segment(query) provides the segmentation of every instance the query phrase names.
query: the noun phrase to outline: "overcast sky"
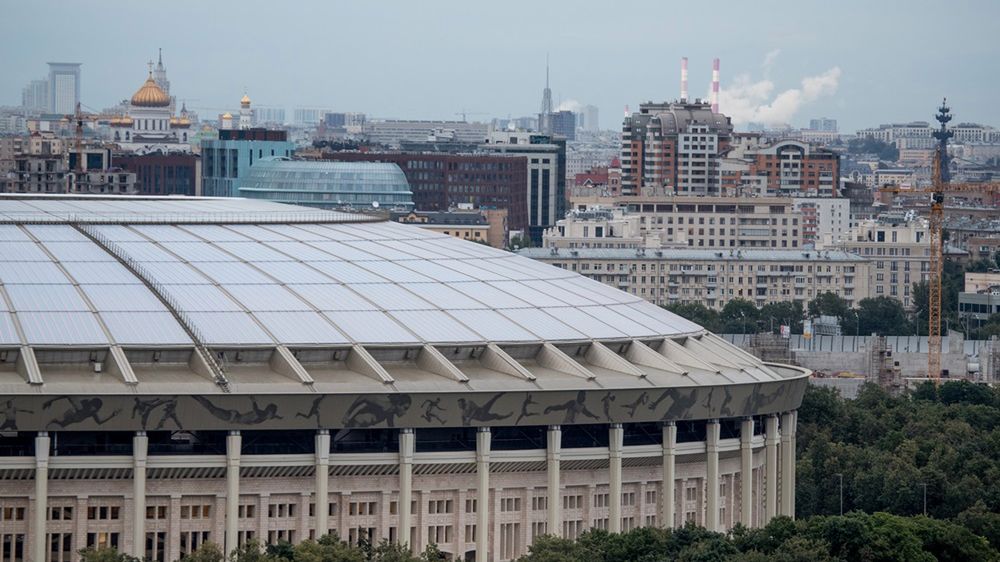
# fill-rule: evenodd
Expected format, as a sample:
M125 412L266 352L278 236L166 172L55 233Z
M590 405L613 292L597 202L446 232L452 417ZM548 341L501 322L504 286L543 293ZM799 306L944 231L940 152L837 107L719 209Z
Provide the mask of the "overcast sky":
M812 116L838 118L842 132L890 121L930 120L941 97L947 94L957 119L1000 126L1000 105L997 101L1000 1L761 1L671 2L503 0L499 2L457 1L192 1L0 0L0 105L19 105L23 85L46 74L48 61L82 62L82 103L97 110L130 96L146 78L146 62L162 47L173 94L206 113L236 108L245 88L255 104L291 108L305 106L362 112L378 117L446 119L465 109L470 120L537 113L544 84L546 52L551 58L551 85L556 103L597 105L605 128L618 128L624 106L679 96L679 57L689 56L691 97L708 94L713 56L722 58L722 111L740 122L755 120L805 125Z

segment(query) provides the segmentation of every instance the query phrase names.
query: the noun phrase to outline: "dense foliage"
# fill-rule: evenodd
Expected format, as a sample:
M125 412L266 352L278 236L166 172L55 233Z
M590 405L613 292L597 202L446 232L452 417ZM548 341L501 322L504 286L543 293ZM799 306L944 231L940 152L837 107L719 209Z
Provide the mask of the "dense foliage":
M1000 390L967 382L947 382L938 389L928 382L911 394L893 397L875 385L864 385L856 400L842 400L834 390L810 387L801 406L798 429L797 512L801 517L840 513L840 474L843 479L844 511L860 510L866 512L886 511L900 515L922 514L925 485L927 515L939 518L989 519L984 513L1000 514ZM1000 547L1000 535L994 534L987 538ZM983 521L985 527L998 524Z
M410 553L404 546L384 540L376 544L362 540L359 545L352 545L339 539L337 534L333 533L322 537L318 541L306 540L294 545L287 542L282 542L264 547L254 541L250 541L226 557L218 546L213 543L204 543L194 552L183 558L184 562L434 562L442 559L442 555L434 545L428 546L426 550L418 556ZM114 549L88 550L80 551L82 562L140 562L140 560L118 552Z
M861 155L872 154L877 155L880 160L894 162L899 159L899 152L897 147L892 143L888 143L869 137L863 137L850 140L848 143L848 153Z
M875 562L994 561L1000 559L1000 554L983 539L959 524L922 517L903 517L882 513L873 514L851 513L844 516L824 516L795 521L784 517L778 517L764 528L756 529L737 528L728 534L715 533L693 526L670 530L647 527L616 535L599 530L587 531L576 541L551 537L536 540L527 556L521 557L520 562L652 562L668 560L682 562L809 562L858 561Z

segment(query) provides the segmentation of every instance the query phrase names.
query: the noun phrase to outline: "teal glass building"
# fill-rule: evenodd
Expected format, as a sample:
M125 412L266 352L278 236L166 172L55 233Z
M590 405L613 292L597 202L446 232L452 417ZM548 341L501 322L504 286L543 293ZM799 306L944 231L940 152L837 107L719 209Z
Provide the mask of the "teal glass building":
M254 199L263 199L276 202L324 208L340 207L369 208L376 202L380 208L410 210L414 207L411 189L402 170L395 163L365 162L303 161L284 158L265 158L254 163L242 178L238 190L238 196Z

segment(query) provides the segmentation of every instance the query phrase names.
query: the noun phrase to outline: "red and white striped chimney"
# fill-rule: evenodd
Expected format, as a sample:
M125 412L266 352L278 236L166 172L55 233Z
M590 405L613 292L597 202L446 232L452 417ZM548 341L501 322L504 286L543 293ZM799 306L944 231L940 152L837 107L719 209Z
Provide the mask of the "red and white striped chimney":
M711 98L711 109L713 113L719 113L719 100L720 78L720 60L716 57L713 61L712 83Z
M688 96L688 57L682 57L681 62L681 86L680 97L681 101L687 102Z

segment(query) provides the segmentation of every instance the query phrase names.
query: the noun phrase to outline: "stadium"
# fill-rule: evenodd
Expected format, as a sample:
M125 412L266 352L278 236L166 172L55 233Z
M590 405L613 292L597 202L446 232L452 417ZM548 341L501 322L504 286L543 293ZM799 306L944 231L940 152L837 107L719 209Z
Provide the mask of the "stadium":
M404 540L417 550L433 542L451 559L498 561L516 558L542 533L574 537L593 526L615 532L639 526L678 526L689 520L721 531L739 523L757 527L778 514L794 515L795 422L809 373L800 368L763 362L698 326L625 292L504 251L372 217L241 199L41 196L6 196L0 207L0 560L76 561L79 548L109 546L154 561L176 560L208 540L232 549L247 540L295 542L333 531L345 539Z

